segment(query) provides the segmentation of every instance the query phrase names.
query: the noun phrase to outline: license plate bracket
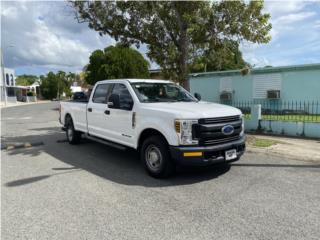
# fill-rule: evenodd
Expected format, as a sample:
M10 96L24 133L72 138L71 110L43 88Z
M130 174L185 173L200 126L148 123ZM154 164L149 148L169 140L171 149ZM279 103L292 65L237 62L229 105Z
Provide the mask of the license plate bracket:
M225 160L232 160L237 158L237 154L236 149L231 149L226 151L225 152Z

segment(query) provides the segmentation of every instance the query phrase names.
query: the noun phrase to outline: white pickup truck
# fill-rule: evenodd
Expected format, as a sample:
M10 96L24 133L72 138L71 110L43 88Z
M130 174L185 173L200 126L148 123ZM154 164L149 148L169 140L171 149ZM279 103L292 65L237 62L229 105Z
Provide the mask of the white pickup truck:
M173 173L177 164L186 165L205 165L238 160L245 150L244 124L242 114L239 109L224 105L200 101L200 95L195 93L195 97L181 87L170 81L137 79L125 79L121 80L108 80L96 82L88 101L78 101L60 102L60 121L70 144L76 144L84 137L122 149L131 148L138 150L145 168L151 176L159 178L167 177Z

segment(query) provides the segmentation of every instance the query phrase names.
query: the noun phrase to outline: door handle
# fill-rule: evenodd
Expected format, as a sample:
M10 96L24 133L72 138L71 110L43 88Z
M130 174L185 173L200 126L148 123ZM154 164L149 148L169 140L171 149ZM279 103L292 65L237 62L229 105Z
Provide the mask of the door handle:
M106 110L103 112L107 115L110 115L110 110Z
M88 108L88 112L92 112L92 108Z

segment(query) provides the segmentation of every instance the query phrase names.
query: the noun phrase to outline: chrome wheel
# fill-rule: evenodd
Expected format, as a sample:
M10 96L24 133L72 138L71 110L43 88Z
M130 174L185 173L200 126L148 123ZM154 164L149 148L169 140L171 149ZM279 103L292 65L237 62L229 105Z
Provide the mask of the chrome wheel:
M150 170L155 171L159 171L161 167L162 161L163 161L161 152L159 148L157 146L153 145L149 145L146 150L145 152L145 156L146 162Z

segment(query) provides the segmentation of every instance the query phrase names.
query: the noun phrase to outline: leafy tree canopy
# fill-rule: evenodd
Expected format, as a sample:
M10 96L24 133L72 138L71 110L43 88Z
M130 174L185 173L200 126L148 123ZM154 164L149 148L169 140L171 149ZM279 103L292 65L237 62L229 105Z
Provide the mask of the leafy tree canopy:
M107 34L124 43L131 44L136 44L137 48L142 43L148 46L148 57L160 65L164 72L168 74L188 88L187 74L189 73L189 66L197 57L202 56L206 53L214 54L219 46L227 46L226 42L233 41L238 43L243 40L255 43L267 43L270 39L269 32L271 28L269 21L270 15L262 13L263 5L263 1L258 1L150 1L146 2L128 1L72 1L70 2L75 9L78 21L89 23L89 27L98 31L101 35Z
M16 85L27 86L31 85L39 79L37 76L33 75L29 75L23 74L25 75L20 75L16 77Z
M193 61L190 65L190 72L198 72L217 71L230 70L241 69L247 66L251 65L243 60L241 51L239 49L239 43L232 41L231 42L227 42L221 47L217 48L213 51L204 52L203 55L195 57Z
M70 87L72 82L70 81L70 77L65 72L61 71L60 71L56 73L50 72L45 76L41 76L41 83L40 87L42 96L47 99L52 99L56 98L60 99L60 96L64 93L68 96L72 95Z
M147 60L145 60L141 53L137 51L122 44L117 44L116 46L112 46L108 47L103 50L96 50L91 54L89 63L86 68L86 82L92 85L96 83L97 81L107 79L130 78L146 78L150 76L148 70L149 64Z

